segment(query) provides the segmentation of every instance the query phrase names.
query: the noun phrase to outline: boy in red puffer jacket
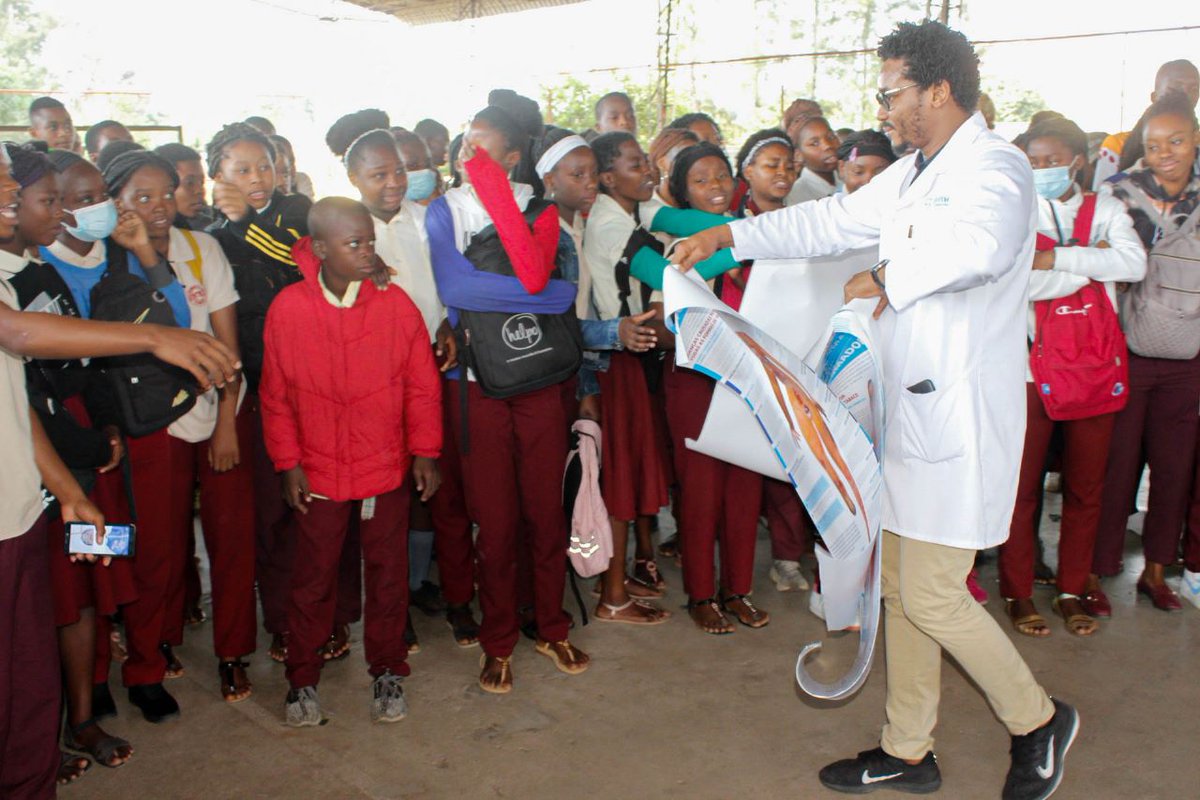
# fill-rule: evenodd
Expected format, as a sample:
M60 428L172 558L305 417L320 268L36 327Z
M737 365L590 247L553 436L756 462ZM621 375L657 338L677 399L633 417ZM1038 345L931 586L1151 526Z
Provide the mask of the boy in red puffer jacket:
M291 689L286 700L286 722L292 726L320 725L322 715L316 691L323 659L318 652L333 624L339 558L352 514L357 515L366 565L365 654L373 679L372 721L391 722L404 718L407 709L400 683L410 673L403 636L408 603L407 526L409 510L409 470L423 501L433 495L440 481L435 464L442 442L440 386L431 348L420 312L403 290L387 282L386 268L374 253L374 225L363 204L335 196L314 204L307 221L311 235L296 243L292 255L305 279L284 289L272 303L266 320L264 369L260 390L266 445L276 469L282 473L284 496L296 513L296 556L293 569L289 616L291 639L285 669Z

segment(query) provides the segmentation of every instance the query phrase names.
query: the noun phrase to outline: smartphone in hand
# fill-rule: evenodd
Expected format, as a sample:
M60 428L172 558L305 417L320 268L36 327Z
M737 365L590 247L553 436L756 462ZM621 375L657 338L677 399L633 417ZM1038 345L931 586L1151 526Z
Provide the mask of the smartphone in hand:
M83 522L68 522L66 526L65 551L68 555L74 554L91 555L100 557L129 558L135 556L136 546L136 527L132 524L107 524L102 539L98 540L95 525Z

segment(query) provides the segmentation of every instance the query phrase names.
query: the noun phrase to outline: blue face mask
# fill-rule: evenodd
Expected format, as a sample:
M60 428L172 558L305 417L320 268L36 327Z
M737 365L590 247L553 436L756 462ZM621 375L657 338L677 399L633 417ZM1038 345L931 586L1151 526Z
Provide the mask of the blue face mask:
M113 199L108 199L99 203L79 208L69 213L74 217L76 222L75 226L64 223L64 228L69 234L82 241L91 242L102 240L111 235L116 226L118 219L118 213Z
M1057 199L1066 193L1072 182L1073 178L1072 172L1069 166L1062 166L1058 167L1050 167L1033 170L1035 191L1042 197L1046 199Z
M407 171L407 182L406 199L416 202L424 200L432 195L437 186L439 174L433 169Z

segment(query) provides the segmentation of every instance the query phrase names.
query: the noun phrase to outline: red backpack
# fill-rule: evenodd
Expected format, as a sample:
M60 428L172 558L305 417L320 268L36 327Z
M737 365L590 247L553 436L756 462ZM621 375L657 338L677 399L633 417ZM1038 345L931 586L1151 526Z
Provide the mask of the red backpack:
M1102 283L1094 280L1076 292L1063 298L1035 302L1036 332L1029 357L1033 379L1049 418L1057 421L1081 419L1119 411L1126 405L1128 394L1128 358L1126 342L1117 314ZM1084 197L1075 221L1071 245L1088 246L1097 196L1089 194ZM1057 242L1039 235L1038 250L1047 249L1042 245L1057 246Z

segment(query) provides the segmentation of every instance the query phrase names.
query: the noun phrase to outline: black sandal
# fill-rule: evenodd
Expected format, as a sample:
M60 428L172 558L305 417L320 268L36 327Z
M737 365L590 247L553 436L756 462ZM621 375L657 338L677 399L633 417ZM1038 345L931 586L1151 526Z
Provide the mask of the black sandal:
M89 758L64 751L60 751L60 764L57 771L56 780L57 785L66 785L81 779L90 769L93 763Z
M769 614L756 608L753 604L748 594L732 594L723 596L720 603L721 609L730 613L740 624L753 629L761 628L767 625L771 619ZM730 604L740 601L750 614L746 617L730 608Z
M480 629L474 618L469 605L452 605L447 607L446 618L447 624L451 629L457 645L462 648L470 648L478 645Z
M324 662L339 661L344 659L349 655L351 647L349 625L342 624L336 626L334 631L320 651Z
M132 755L132 746L127 740L107 734L90 747L86 747L78 742L75 738L82 732L93 727L99 727L97 718L91 718L75 726L67 726L63 736L63 748L72 753L88 757L96 763L108 768L118 768L124 765ZM128 748L129 752L121 762L111 763L121 748ZM67 758L67 753L63 753L65 765Z
M686 604L686 608L694 624L703 632L710 635L730 635L736 631L722 611L715 598L710 597L698 600L689 600ZM719 619L716 624L724 626L720 629L709 629L690 615L693 610L703 606L709 606Z
M229 661L221 661L218 665L218 670L220 681L220 688L223 699L228 703L236 703L246 699L252 695L253 687L244 670L250 665L247 661L238 659ZM245 695L238 697L242 691L247 691Z
M182 677L185 671L184 666L174 653L172 645L166 642L159 644L159 650L166 662L165 679L174 679Z

